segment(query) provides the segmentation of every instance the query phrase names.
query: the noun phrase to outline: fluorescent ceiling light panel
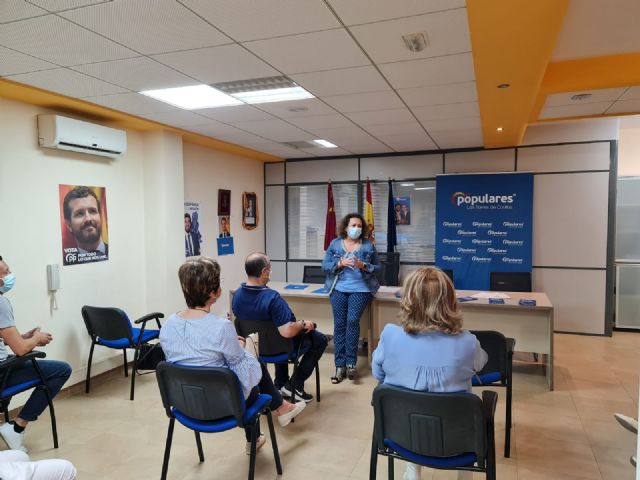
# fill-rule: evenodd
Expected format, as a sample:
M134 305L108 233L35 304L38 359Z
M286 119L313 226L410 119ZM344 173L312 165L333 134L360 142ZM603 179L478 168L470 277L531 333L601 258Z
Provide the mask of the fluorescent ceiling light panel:
M302 88L302 87L297 86L295 87L267 90L241 92L232 94L232 96L248 104L255 104L288 101L315 98L312 94Z
M227 106L243 104L240 100L234 98L207 85L197 85L193 86L172 88L143 91L139 93L180 108L190 110Z
M314 98L312 94L302 88L286 76L275 76L260 78L217 83L212 85L215 88L248 104L254 104L287 101Z
M401 183L401 186L406 187L410 187L416 185L413 183Z
M415 187L414 190L431 190L435 189L435 187Z
M317 139L313 140L313 142L318 145L325 148L337 148L337 145L335 145L328 141L321 139Z

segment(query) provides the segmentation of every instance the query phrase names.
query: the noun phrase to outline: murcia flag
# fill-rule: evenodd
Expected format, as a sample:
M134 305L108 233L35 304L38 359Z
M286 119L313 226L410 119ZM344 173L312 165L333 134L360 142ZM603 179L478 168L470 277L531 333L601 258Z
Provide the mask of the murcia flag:
M336 221L334 201L331 183L328 183L328 198L325 229L324 248L325 252L329 246L331 242L337 235Z

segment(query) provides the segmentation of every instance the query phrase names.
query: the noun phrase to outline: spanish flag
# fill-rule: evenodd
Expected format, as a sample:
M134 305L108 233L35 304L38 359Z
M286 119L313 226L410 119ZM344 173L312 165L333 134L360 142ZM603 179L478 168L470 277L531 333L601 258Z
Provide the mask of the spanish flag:
M371 189L369 180L367 177L366 188L366 199L364 217L369 229L366 236L371 242L375 244L375 235L374 220Z
M334 201L331 183L329 181L328 186L328 197L326 219L325 230L324 247L325 252L333 239L337 237L336 219Z

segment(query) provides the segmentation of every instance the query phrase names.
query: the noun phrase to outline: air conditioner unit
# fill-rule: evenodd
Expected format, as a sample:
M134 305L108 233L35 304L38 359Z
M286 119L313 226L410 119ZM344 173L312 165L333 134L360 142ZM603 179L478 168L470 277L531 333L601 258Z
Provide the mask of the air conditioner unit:
M38 115L38 144L43 147L74 151L95 155L111 157L118 157L125 153L127 148L127 140L125 131L111 128L74 119L53 114Z

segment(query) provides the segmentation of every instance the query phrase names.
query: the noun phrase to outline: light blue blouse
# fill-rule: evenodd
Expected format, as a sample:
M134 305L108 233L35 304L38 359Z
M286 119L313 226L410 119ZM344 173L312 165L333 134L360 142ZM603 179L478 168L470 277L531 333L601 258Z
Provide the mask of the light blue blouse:
M394 324L387 324L382 333L379 344L373 354L372 363L372 373L377 380L392 385L420 391L443 392L471 391L471 381L476 372L482 369L488 358L474 335L465 330L456 335L451 335L436 331L413 334L406 333L402 327Z
M257 359L242 348L237 339L237 334L233 325L228 319L209 314L199 319L185 319L176 314L172 314L162 327L160 331L159 339L167 360L171 362L189 366L225 367L231 369L237 376L242 386L245 398L249 395L251 389L259 383L262 373L260 365Z

